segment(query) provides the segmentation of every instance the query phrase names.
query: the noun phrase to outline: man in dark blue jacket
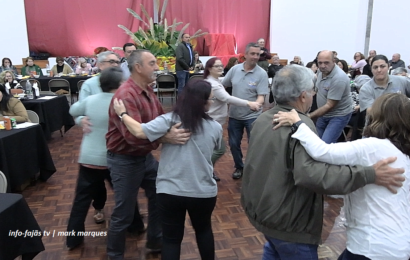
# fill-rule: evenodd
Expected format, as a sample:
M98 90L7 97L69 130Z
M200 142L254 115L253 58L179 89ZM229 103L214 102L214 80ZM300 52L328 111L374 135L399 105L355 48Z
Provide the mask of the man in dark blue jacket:
M186 33L184 33L181 38L181 43L179 43L176 49L176 73L178 81L178 94L180 94L181 93L183 88L187 82L189 78L189 70L193 70L194 56L192 47L190 43L189 44L190 39L190 35Z

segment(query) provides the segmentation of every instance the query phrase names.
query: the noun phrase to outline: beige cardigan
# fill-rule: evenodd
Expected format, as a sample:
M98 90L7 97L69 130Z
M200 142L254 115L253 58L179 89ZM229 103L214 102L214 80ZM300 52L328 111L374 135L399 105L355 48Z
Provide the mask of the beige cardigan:
M62 73L64 74L68 74L73 72L73 71L69 65L65 64L64 65ZM51 70L51 71L54 76L58 74L57 71L57 65L54 65L52 69Z
M0 114L2 114L2 116L0 116L0 121L3 121L3 116L9 116L15 118L17 123L21 123L29 121L27 112L24 106L20 100L16 98L12 97L9 101L8 106L9 112L1 111L0 110Z

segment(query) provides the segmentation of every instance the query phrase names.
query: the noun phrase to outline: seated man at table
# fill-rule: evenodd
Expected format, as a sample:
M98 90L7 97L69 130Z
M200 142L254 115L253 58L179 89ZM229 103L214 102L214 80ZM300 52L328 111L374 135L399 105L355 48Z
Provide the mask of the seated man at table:
M24 106L19 99L15 98L11 95L7 93L6 89L3 84L2 86L0 83L0 121L4 121L4 116L8 116L14 118L15 118L17 123L21 123L29 121L27 112Z

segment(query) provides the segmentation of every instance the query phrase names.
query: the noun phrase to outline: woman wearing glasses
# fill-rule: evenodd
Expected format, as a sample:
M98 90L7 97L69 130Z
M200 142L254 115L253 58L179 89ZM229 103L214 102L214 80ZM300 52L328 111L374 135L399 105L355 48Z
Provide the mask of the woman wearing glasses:
M158 117L150 122L141 124L126 114L126 107L121 100L114 99L114 108L117 115L121 115L123 122L131 133L139 139L148 139L152 142L166 134L170 127L176 123L181 122L182 127L191 131L191 136L185 145L163 144L156 181L157 195L157 206L161 217L163 234L162 255L162 260L180 259L181 244L183 237L186 212L188 211L195 233L199 251L202 259L215 259L214 239L212 231L211 216L216 203L217 187L216 182L212 178L213 169L211 159L214 149L219 149L222 138L222 126L206 114L213 102L212 86L207 82L202 80L189 83L184 87L173 111Z
M75 70L75 73L78 74L83 74L81 75L87 74L87 75L91 73L92 69L92 68L91 64L86 62L85 58L79 58L78 60L78 64Z
M62 57L56 57L56 60L57 64L53 66L52 70L51 68L50 76L55 76L63 74L67 74L66 75L73 72L72 68L67 64L64 63L64 58Z
M228 104L233 104L233 105L246 107L247 106L251 109L256 111L261 108L261 104L257 102L253 102L235 97L228 94L221 82L219 78L223 73L223 65L220 59L216 58L210 58L207 62L205 66L204 76L205 80L211 84L213 93L214 93L215 101L211 105L207 114L223 126L225 124L228 113ZM217 160L225 153L226 147L225 141L222 138L222 144L220 149L215 150L212 156L212 160L213 166ZM218 181L221 179L214 174L214 179Z

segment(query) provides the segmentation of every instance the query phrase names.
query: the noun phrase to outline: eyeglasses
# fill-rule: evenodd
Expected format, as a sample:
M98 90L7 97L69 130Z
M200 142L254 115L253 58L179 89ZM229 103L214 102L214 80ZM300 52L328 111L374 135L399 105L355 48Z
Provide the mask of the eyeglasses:
M108 62L112 65L115 64L119 65L121 62L118 60L109 60L107 61L102 61L104 62Z
M216 99L216 97L213 97L208 99L209 100L215 101Z
M218 68L224 68L224 66L222 65L215 65L211 67Z

